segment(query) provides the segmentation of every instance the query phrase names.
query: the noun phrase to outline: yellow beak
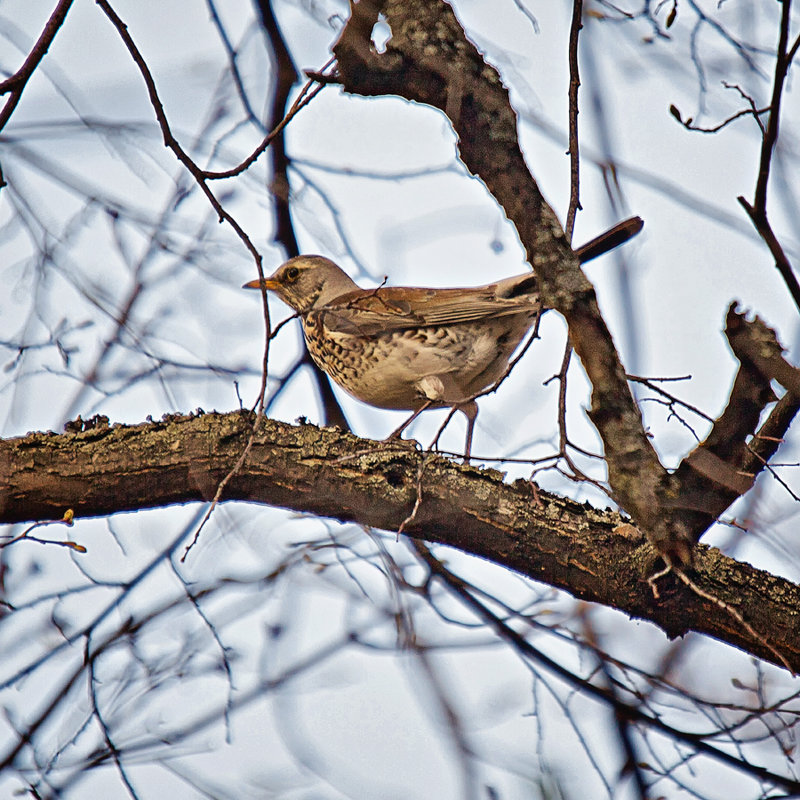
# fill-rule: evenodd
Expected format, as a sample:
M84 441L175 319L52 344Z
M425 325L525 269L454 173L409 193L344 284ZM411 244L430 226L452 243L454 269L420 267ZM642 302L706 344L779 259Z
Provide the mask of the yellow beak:
M248 289L261 289L262 285L266 290L277 290L280 284L276 281L271 279L265 279L263 280L257 279L246 283L241 287Z

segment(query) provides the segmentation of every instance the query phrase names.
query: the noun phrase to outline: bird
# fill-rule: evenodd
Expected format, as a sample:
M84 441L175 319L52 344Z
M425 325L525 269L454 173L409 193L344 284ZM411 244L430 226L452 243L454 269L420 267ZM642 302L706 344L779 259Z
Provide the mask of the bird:
M335 262L321 255L298 255L281 264L270 277L249 281L242 288L270 290L299 315L307 348L312 360L348 394L373 407L413 412L387 439L397 438L420 413L429 408L448 407L462 411L468 420L463 460L469 462L478 407L475 398L500 383L520 342L542 313L537 280L532 271L480 286L461 288L426 288L382 285L372 289L362 289ZM627 240L641 228L642 222L636 218L622 223L576 251L579 260L586 261Z
M374 289L361 289L335 262L320 255L299 255L283 263L269 278L247 282L242 288L269 289L300 316L307 349L313 361L345 391L362 402L379 408L412 411L412 415L387 438L397 437L424 409L450 407L462 411L468 419L464 458L469 460L477 409L475 397L501 379L519 343L540 313L538 283L532 272L472 288L435 288L380 286Z

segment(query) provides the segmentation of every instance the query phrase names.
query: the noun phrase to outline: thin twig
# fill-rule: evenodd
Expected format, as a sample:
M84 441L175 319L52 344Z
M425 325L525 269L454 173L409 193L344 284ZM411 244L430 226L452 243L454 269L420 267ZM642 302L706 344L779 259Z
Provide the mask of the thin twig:
M532 660L584 694L611 706L618 712L624 713L628 719L685 743L700 752L725 764L795 792L800 789L800 782L792 778L780 775L764 767L745 763L735 756L708 743L704 735L680 730L670 725L660 717L648 714L638 706L620 702L605 689L579 676L534 646L521 634L477 598L467 583L438 560L423 541L409 538L408 543L417 554L420 559L443 584L482 620L491 627L500 639L512 645L519 656Z
M20 100L27 83L48 50L55 36L62 25L72 4L73 0L60 0L47 22L38 40L17 72L0 83L0 95L11 93L0 113L0 131L4 128Z
M767 245L775 261L776 267L781 275L797 307L800 311L800 284L785 253L776 236L768 219L767 208L767 194L773 153L778 140L783 89L790 65L800 46L800 36L792 46L791 50L787 50L791 16L791 0L782 0L782 14L773 83L773 88L768 121L762 140L758 177L752 205L741 195L737 199L747 213L759 234Z
M580 201L580 174L578 117L579 111L578 96L580 84L578 57L579 34L582 27L582 14L583 4L582 0L573 0L573 10L569 41L569 55L568 59L570 76L569 91L569 124L570 188L570 197L565 227L565 231L568 241L572 241L575 222L577 211L582 208Z
M131 36L126 25L106 0L96 0L97 4L110 20L118 32L142 76L163 137L165 146L172 150L179 161L190 172L218 215L219 220L227 222L233 229L253 257L259 273L259 278L263 279L262 257L242 227L224 208L208 186L204 172L185 151L172 133L163 105L159 97L153 76L143 56Z
M785 656L751 626L735 608L725 601L702 589L686 575L681 568L673 568L674 573L689 589L700 597L712 603L728 614L742 626L754 640L760 643L773 654L776 658L793 676L797 674L791 666Z
M244 172L265 152L267 148L301 109L308 105L315 96L325 87L321 84L316 86L309 80L304 86L299 95L286 114L276 126L264 137L262 141L249 156L236 166L227 170L217 171L203 170L202 173L207 180L216 180L234 177ZM332 63L332 59L328 64Z
M397 530L396 534L398 541L400 535L404 533L405 529L415 521L423 499L423 491L422 482L426 458L424 453L419 461L417 472L416 491L416 496L414 505L411 512L401 523Z
M650 390L664 397L672 404L680 405L700 417L711 423L715 422L715 419L695 406L679 399L677 397L655 385L652 379L628 374L627 377L629 381L639 383L645 386ZM676 378L672 379L658 379L663 381L670 380L681 380L684 378Z
M44 520L34 523L27 528L20 534L4 542L0 543L0 550L11 545L24 540L46 545L51 544L68 548L76 552L83 553L87 553L87 548L72 540L59 540L45 539L31 535L31 532L37 528L53 524L63 524L71 527L74 522L74 511L68 508L61 519Z

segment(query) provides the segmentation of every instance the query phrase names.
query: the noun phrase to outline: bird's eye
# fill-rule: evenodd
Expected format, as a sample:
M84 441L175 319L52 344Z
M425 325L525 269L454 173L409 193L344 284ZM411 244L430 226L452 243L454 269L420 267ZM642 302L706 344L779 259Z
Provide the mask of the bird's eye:
M284 277L287 282L295 282L299 276L300 271L297 267L293 266L288 268L287 268L284 274Z

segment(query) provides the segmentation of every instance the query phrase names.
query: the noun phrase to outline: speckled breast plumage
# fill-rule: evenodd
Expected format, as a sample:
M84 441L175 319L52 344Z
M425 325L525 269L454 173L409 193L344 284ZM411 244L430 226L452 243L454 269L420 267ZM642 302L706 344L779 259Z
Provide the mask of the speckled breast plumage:
M536 312L531 308L499 317L454 324L419 327L413 326L380 332L344 331L338 321L326 324L336 309L311 310L303 316L303 330L311 358L346 391L359 400L381 408L414 410L427 400L434 406L447 406L461 403L489 386L501 377L513 352L532 323ZM435 382L425 380L435 376Z

